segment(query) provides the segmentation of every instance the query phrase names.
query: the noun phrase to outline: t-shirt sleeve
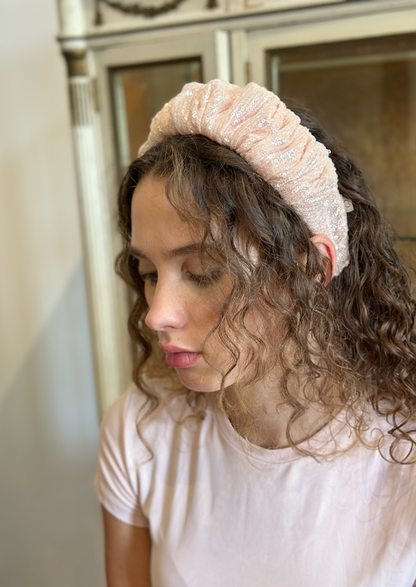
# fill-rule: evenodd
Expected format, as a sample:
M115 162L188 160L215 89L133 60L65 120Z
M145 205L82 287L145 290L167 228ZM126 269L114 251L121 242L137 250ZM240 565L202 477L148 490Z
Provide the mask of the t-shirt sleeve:
M138 447L139 439L135 424L137 411L130 401L131 390L118 399L110 408L103 419L100 430L99 455L95 486L100 501L103 507L116 518L130 525L141 527L148 527L149 523L140 506L140 490L138 468L132 457Z

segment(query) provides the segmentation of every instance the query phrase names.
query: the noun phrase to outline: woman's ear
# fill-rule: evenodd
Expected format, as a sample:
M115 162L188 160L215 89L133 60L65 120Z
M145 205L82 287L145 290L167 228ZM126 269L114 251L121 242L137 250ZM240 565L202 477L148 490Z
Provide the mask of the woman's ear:
M325 286L327 286L330 282L335 273L337 260L335 247L332 241L327 237L323 235L318 234L313 236L310 240L312 243L318 250L323 258L323 262L325 270ZM326 260L329 259L330 263Z

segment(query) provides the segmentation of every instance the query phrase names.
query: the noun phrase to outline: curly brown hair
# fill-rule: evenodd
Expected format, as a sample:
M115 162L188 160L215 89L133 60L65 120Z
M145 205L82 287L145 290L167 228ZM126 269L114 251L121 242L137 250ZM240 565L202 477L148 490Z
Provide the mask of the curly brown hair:
M395 250L389 227L376 206L373 196L352 158L322 127L313 117L296 108L292 108L316 139L326 146L337 171L341 195L351 201L354 209L348 215L350 263L327 287L325 281L325 260L310 242L311 231L291 206L235 152L202 136L173 136L156 145L131 164L121 185L118 198L119 224L124 246L116 261L117 272L137 295L129 320L129 332L139 349L133 375L134 382L147 395L148 409L141 421L157 408L159 396L146 382L150 367L158 357L153 335L143 322L148 309L136 261L130 253L132 196L137 185L147 173L166 181L166 195L181 217L202 233L200 253L210 251L232 276L233 286L216 326L209 336L218 336L233 358L232 364L223 375L223 384L219 394L220 407L231 420L237 408L244 416L238 432L245 437L252 423L248 390L251 384L261 381L273 364L280 364L282 371L279 386L280 399L292 407L286 433L289 444L295 446L291 433L293 425L307 410L310 402L319 402L330 418L344 408L349 423L361 440L368 425L368 406L390 423L390 459L405 464L414 460L416 444L410 429L416 410L416 337L414 331L415 303L411 295L410 278ZM254 367L247 381L236 388L237 406L227 401L224 379L239 361L241 344L247 352L247 363ZM269 326L261 337L248 329L246 317L254 307L267 326L271 316L281 316L284 324L276 346L274 328ZM202 417L206 406L203 393L176 388L176 393L185 393L194 414ZM407 443L405 454L395 450ZM254 249L257 253L255 263L250 254Z

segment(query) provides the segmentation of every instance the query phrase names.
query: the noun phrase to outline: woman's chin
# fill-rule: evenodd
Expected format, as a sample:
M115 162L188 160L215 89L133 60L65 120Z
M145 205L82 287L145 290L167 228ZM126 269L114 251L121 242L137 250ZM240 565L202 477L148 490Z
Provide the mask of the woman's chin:
M190 371L191 370L181 369L176 369L177 376L183 385L188 389L196 392L213 393L219 391L221 388L221 378L217 373L215 378L215 376L197 376L186 371Z

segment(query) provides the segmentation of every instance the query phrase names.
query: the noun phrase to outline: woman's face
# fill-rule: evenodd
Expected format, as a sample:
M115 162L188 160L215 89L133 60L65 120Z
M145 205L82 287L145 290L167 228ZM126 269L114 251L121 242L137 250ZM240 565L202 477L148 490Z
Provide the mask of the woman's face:
M178 214L168 200L165 193L165 182L148 174L140 181L135 190L131 209L132 229L131 252L138 260L138 268L144 282L145 294L149 309L145 322L149 328L157 332L160 346L165 353L167 364L175 368L182 383L191 390L206 392L218 391L221 385L222 373L230 364L230 356L215 334L204 343L212 329L217 325L223 303L231 291L232 281L222 267L208 257L202 264L198 249L198 238L189 224L181 220ZM226 385L232 385L240 372L237 366L227 378Z

